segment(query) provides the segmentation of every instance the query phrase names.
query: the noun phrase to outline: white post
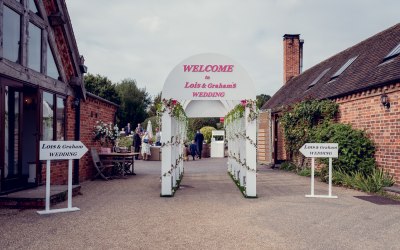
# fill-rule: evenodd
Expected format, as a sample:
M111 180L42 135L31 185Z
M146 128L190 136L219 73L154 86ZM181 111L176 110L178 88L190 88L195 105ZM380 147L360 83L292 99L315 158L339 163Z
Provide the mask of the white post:
M246 148L246 140L242 135L246 133L246 118L244 117L240 119L239 118L240 126L240 135L239 139L240 147L240 160L242 163L246 163L247 166L247 164L246 157L247 159L246 153L247 155ZM244 187L244 179L246 175L247 169L245 166L241 165L240 166L240 186Z
M331 198L332 194L332 159L330 156L329 161L329 189L328 194Z
M315 159L313 156L311 159L311 194L309 195L304 196L307 197L315 197L314 190L314 179L315 163Z
M245 145L246 155L245 157L247 166L251 169L247 170L246 179L246 193L247 197L257 197L256 186L256 182L257 172L256 174L257 166L257 159L256 161L257 154L255 145L252 145L251 141L255 143L257 142L256 136L257 120L248 121L250 110L247 106L245 110L245 115L244 117L246 125L246 136L251 140L245 139Z
M72 160L71 158L68 162L68 209L71 209L72 207Z
M41 215L65 212L79 211L80 209L76 207L72 207L72 159L69 159L68 168L68 206L67 208L53 209L51 211L50 206L50 170L51 168L50 164L50 160L46 160L46 193L45 210L39 211L36 212Z
M50 170L51 162L52 161L48 160L46 162L46 196L45 207L45 211L49 211L50 209L50 177L51 179Z
M314 187L315 181L314 173L315 171L315 159L313 156L312 161L311 177L311 195L314 196L314 192L315 186Z
M171 140L172 132L171 134L172 129L171 126L172 120L168 112L164 112L162 116L162 144L164 145L162 149L161 176L161 182L162 180L161 189L161 196L168 196L172 195L172 185L171 181L172 175L167 171L170 171L171 167L171 154L172 148L169 140Z
M177 125L176 120L173 116L172 118L172 124L171 128L172 132L172 136L174 136L172 148L171 155L171 164L174 166L172 170L172 187L176 187L176 183L177 177L176 179L177 173L176 163L177 155L177 147L175 143L177 139L176 126Z

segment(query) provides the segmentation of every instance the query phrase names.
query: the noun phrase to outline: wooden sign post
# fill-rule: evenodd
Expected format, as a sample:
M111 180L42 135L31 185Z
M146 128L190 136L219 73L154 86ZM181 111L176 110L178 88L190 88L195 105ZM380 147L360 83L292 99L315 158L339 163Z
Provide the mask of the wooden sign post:
M82 142L78 141L40 141L40 153L39 160L47 160L46 167L46 193L45 210L41 211L37 211L38 214L50 214L55 213L77 211L81 209L76 207L72 207L72 159L80 159L88 150ZM51 160L68 160L68 207L59 209L50 209L50 178Z
M306 157L311 157L311 194L304 197L327 198L339 198L336 196L332 196L332 158L338 158L338 143L306 143L300 148L300 152ZM314 182L315 162L315 158L329 158L329 186L328 195L314 195Z

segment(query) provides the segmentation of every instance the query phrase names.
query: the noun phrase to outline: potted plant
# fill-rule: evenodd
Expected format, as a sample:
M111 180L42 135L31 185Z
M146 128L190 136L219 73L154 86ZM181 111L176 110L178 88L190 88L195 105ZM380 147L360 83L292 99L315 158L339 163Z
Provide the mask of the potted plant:
M119 135L119 130L117 125L113 126L113 124L111 123L106 123L100 120L101 121L96 121L96 125L94 126L93 135L93 140L98 141L99 141L102 147L105 146L109 146L110 144L114 147L117 139L118 139Z

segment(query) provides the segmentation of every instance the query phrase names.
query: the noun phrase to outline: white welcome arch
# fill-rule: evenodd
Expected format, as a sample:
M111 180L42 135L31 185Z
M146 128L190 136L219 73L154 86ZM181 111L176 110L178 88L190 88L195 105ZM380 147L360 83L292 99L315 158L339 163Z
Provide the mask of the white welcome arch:
M181 104L188 118L199 117L224 117L243 100L256 100L254 84L249 75L243 67L232 59L219 54L208 53L193 56L186 59L177 65L166 78L162 92L162 100L176 100ZM247 197L256 197L256 148L254 144L256 140L256 119L247 119L251 108L247 105L243 119L226 127L232 136L228 146L237 147L228 159L228 170L240 185L245 188ZM186 123L181 119L171 116L171 106L166 106L162 116L162 175L161 196L172 196L183 174L182 145L185 135Z

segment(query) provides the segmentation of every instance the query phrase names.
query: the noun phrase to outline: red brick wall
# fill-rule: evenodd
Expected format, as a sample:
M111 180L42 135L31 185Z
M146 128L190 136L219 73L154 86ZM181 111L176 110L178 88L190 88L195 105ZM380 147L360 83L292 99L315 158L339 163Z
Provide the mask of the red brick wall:
M301 57L300 59L301 48L300 39L299 35L285 35L283 40L284 58L283 67L284 65L284 83L285 83L293 77L294 77L300 74L300 63Z
M98 149L101 147L100 142L96 141L93 141L93 129L97 121L101 120L107 123L114 123L117 107L108 103L102 101L93 97L87 96L86 102L82 103L81 108L81 126L80 130L81 132L80 136L81 140L89 150L85 155L80 161L80 182L91 178L94 174L94 170L92 160L90 154L90 148L95 147Z
M90 155L90 148L95 147L99 149L101 145L99 142L93 141L93 128L95 125L96 121L101 120L108 123L110 122L114 123L114 119L117 107L108 103L88 95L86 101L81 100L81 116L80 137L82 142L89 150L80 160L79 167L79 177L80 181L91 179L94 173L93 164ZM67 184L68 179L68 161L51 161L51 184L56 185ZM72 102L75 98L70 96L67 98L66 111L66 136L67 140L75 140L75 108L72 108ZM46 167L43 163L42 172L42 184L44 184L46 179Z
M375 156L378 166L388 171L395 176L397 184L400 184L400 111L399 107L400 89L400 82L389 87L385 90L381 88L366 92L361 93L343 98L337 99L336 102L340 104L338 122L350 124L355 128L362 129L366 131L370 137L375 142L376 148L376 154ZM384 90L386 91L391 105L390 109L385 109L381 103L380 97Z

